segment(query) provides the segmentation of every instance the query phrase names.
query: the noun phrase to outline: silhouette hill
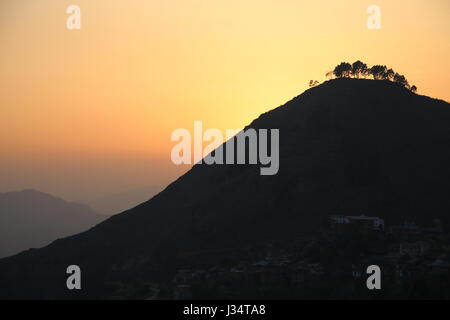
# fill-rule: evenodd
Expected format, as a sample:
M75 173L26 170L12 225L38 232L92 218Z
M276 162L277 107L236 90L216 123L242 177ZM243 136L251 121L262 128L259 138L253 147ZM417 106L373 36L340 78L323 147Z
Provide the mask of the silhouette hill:
M450 201L448 194L450 183L450 106L447 102L418 95L393 82L358 79L335 79L312 88L278 108L263 114L251 123L248 128L280 128L280 170L275 176L260 176L259 165L197 165L147 202L110 218L86 232L57 241L42 249L28 251L0 261L0 298L79 298L146 297L147 293L142 287L143 283L170 281L177 269L187 265L209 265L237 261L245 248L253 248L273 242L288 243L300 234L307 234L318 229L331 214L358 215L363 214L381 216L389 223L396 223L408 219L422 224L439 217L447 229L449 225ZM72 264L80 265L83 273L83 291L71 292L66 289L66 267Z

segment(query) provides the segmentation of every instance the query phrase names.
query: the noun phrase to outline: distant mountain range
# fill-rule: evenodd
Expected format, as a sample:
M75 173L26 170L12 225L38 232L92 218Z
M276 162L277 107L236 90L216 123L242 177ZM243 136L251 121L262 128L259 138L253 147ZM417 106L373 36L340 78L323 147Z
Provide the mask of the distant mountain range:
M284 105L262 115L246 128L280 129L280 162L278 175L260 176L260 165L197 165L150 200L132 209L112 217L86 232L57 241L42 249L29 251L0 261L0 298L145 298L151 295L151 288L157 286L165 293L177 270L185 266L205 269L214 266L228 266L257 253L271 243L286 248L297 239L318 231L331 215L368 215L382 217L388 225L407 220L427 225L434 219L441 220L445 230L449 230L450 206L450 106L447 102L418 95L393 82L356 79L339 79L329 81L308 90ZM65 288L65 270L69 264L78 264L83 271L83 290L76 292ZM326 289L327 297L332 297L332 291ZM322 254L318 246L315 255Z
M11 255L30 248L37 248L42 247L59 238L65 237L88 229L107 218L96 213L87 206L83 204L68 202L54 196L34 190L25 190L16 192L0 193L0 257Z

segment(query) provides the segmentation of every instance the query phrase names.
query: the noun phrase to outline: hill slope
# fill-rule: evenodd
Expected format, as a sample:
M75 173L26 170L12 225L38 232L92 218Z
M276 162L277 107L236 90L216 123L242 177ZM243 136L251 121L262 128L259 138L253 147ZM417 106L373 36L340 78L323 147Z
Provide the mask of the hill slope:
M58 238L65 237L85 230L104 220L104 217L98 215L85 205L67 202L63 200L44 193L33 190L24 190L19 192L14 192L0 193L0 257L15 254L25 249L40 247L48 244Z
M439 218L448 226L450 207L448 192L450 184L450 105L446 102L416 95L392 82L350 79L331 80L309 90L278 108L264 114L249 125L254 128L280 128L280 170L275 176L260 176L258 166L197 165L149 201L113 217L85 233L57 241L45 248L31 251L0 261L0 297L44 298L57 297L109 297L125 295L115 284L126 283L133 292L143 282L169 280L181 265L197 263L206 265L237 258L243 248L251 248L271 242L287 243L300 234L307 234L317 229L330 214L358 215L362 213L380 216L392 223L408 219L425 223L432 218ZM78 264L83 269L83 292L68 292L65 288L65 268L70 264ZM132 292L136 297L145 297L145 293Z
M135 205L143 202L149 199L161 191L163 187L155 185L138 188L130 190L124 192L116 193L83 201L81 202L85 203L94 210L99 213L108 215L112 215L125 210Z

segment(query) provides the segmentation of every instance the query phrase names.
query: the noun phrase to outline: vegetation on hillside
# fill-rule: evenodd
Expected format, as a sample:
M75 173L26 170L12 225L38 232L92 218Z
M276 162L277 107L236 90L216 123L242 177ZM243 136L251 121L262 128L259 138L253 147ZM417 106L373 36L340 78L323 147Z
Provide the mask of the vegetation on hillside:
M364 63L359 60L351 64L347 62L343 62L336 66L333 70L328 72L325 76L332 78L332 77L339 78L367 78L371 77L375 80L385 80L392 81L399 84L413 92L417 92L417 87L414 85L410 85L408 81L405 76L400 74L396 72L391 68L389 68L385 65L376 65L369 67Z
M391 68L389 68L385 65L375 65L371 67L359 60L357 60L351 64L347 62L342 62L336 66L333 70L326 73L326 78L369 78L371 77L375 80L383 80L392 81L399 84L415 93L417 91L417 87L414 85L410 85L408 81L405 76L400 74L396 72ZM320 84L317 80L309 80L309 87L314 87Z

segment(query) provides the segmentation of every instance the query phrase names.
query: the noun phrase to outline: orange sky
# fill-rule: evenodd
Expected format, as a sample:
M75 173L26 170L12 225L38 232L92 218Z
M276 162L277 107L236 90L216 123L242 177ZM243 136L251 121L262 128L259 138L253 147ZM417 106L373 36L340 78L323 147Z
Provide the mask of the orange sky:
M420 93L449 101L450 55L450 0L373 1L351 0L340 1L262 0L131 0L1 0L0 8L0 191L34 188L72 199L83 199L147 185L166 184L189 168L173 166L170 161L170 133L177 128L192 128L194 120L202 120L205 128L241 128L262 113L278 106L305 90L310 79L324 80L324 74L339 62L360 59L369 64L385 64L406 75L410 82L418 86ZM70 31L66 27L66 9L71 3L81 7L81 30ZM366 8L373 3L382 9L382 30L368 30Z

